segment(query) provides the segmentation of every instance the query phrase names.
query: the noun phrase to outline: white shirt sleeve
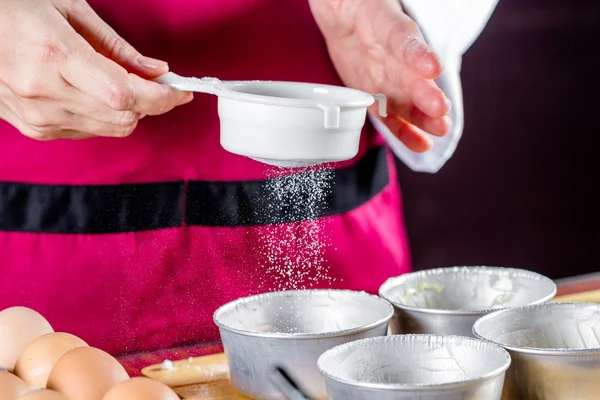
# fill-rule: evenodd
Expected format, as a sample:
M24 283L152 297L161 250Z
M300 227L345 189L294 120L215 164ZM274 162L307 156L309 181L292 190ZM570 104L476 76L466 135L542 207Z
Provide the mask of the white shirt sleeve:
M453 154L461 137L464 123L462 92L460 77L460 68L463 55L477 38L487 23L499 0L401 0L404 9L419 25L427 42L440 56L444 64L444 73L436 82L452 102L452 108L449 115L453 122L452 132L443 137L432 137L434 144L432 149L425 153L416 153L410 150L399 141L382 122L374 118L370 119L378 131L385 139L398 158L414 171L434 173L438 171Z

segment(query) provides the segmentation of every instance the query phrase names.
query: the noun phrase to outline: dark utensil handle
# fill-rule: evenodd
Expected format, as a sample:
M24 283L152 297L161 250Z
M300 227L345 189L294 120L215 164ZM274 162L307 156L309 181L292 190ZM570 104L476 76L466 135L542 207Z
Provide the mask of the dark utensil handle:
M290 400L311 400L309 396L304 392L285 370L281 367L277 367L273 369L270 377L275 386L280 390L280 392Z

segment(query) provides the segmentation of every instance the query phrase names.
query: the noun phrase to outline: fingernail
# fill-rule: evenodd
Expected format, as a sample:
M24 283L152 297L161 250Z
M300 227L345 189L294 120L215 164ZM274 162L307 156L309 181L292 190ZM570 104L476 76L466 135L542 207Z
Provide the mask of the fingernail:
M164 61L139 55L137 60L139 64L146 68L152 69L156 69L168 66L168 64Z

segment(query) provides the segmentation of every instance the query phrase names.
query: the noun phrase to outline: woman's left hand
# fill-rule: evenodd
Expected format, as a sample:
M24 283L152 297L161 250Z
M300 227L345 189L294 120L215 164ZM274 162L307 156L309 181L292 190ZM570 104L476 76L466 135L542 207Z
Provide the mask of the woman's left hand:
M433 144L428 135L443 136L451 130L451 120L447 115L451 105L449 100L433 80L442 74L443 67L440 59L425 42L417 24L405 14L397 0L310 0L312 12L326 40L331 58L341 78L347 86L373 93L384 93L388 99L388 116L382 119L396 137L410 149L417 152L427 151Z

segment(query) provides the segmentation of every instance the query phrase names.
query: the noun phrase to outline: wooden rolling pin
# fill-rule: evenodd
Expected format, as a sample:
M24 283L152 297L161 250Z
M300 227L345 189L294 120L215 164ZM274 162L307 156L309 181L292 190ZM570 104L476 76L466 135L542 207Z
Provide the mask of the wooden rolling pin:
M553 300L556 302L600 302L600 290L589 291L580 293L576 293L557 297Z
M220 354L198 357L152 365L142 370L142 375L161 382L171 387L181 397L185 399L189 398L217 400L250 400L235 389L229 379L229 369L225 355Z

